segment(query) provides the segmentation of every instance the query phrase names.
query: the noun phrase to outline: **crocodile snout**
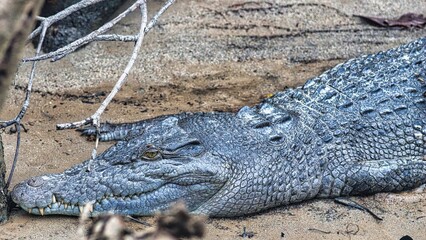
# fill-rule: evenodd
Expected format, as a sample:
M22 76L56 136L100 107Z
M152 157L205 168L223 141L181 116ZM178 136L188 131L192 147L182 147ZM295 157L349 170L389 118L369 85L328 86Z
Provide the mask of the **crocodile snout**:
M49 176L36 176L38 177L33 177L25 181L20 183L15 186L11 193L12 200L16 203L22 207L26 209L30 209L36 207L44 207L52 203L52 196L51 187L49 187Z

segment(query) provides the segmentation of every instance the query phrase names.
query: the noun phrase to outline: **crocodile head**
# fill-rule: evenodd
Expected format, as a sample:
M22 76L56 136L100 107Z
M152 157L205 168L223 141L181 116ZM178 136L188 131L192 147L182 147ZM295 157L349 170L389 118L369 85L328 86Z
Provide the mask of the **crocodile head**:
M229 167L223 163L223 159L207 149L202 139L192 132L187 131L190 127L186 126L182 127L179 123L179 117L170 116L145 127L143 132L126 140L120 141L92 160L88 160L59 174L52 174L34 177L16 185L12 193L12 200L31 213L44 215L49 214L79 215L86 205L93 216L109 212L124 215L150 215L167 208L174 202L183 200L190 211L196 211L212 198L228 180Z

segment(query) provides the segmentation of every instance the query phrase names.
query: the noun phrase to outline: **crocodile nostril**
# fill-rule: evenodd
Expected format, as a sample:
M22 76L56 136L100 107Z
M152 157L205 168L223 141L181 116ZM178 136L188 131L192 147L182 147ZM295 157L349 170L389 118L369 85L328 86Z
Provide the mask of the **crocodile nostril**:
M27 182L28 185L33 187L37 187L41 186L44 182L44 180L40 177L32 177L34 178L30 178Z

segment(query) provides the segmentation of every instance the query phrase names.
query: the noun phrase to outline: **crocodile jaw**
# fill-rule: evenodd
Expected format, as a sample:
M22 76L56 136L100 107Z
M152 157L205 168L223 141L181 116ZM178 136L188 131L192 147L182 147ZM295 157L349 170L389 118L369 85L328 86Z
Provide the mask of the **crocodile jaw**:
M79 169L79 173L68 177L67 173L76 171L72 169L60 174L53 174L34 177L15 186L11 194L14 202L31 214L44 215L54 214L79 216L85 209L92 216L108 213L123 215L152 215L159 211L165 210L173 203L182 200L186 203L189 210L194 210L207 201L222 188L226 181L221 175L224 171L213 167L205 170L200 161L193 161L187 166L159 163L163 165L159 173L159 165L138 163L133 168L139 171L127 175L120 174L120 178L113 175L121 171L118 166L113 166L97 172L95 166L93 172L84 171L87 161L75 167Z

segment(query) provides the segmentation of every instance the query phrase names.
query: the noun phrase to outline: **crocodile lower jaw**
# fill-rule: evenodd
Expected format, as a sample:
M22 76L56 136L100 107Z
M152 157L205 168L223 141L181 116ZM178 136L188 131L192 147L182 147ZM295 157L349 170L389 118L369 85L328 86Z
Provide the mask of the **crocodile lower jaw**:
M138 194L134 194L130 196L116 196L112 194L103 196L101 199L94 200L87 203L81 204L77 203L73 204L69 202L65 202L64 200L59 200L59 198L52 194L52 202L45 207L28 207L20 205L21 209L22 208L31 214L45 215L52 214L73 215L77 216L84 212L88 213L92 216L97 215L94 211L95 207L103 204L102 201L112 201L110 200L119 201L125 201L140 200Z

